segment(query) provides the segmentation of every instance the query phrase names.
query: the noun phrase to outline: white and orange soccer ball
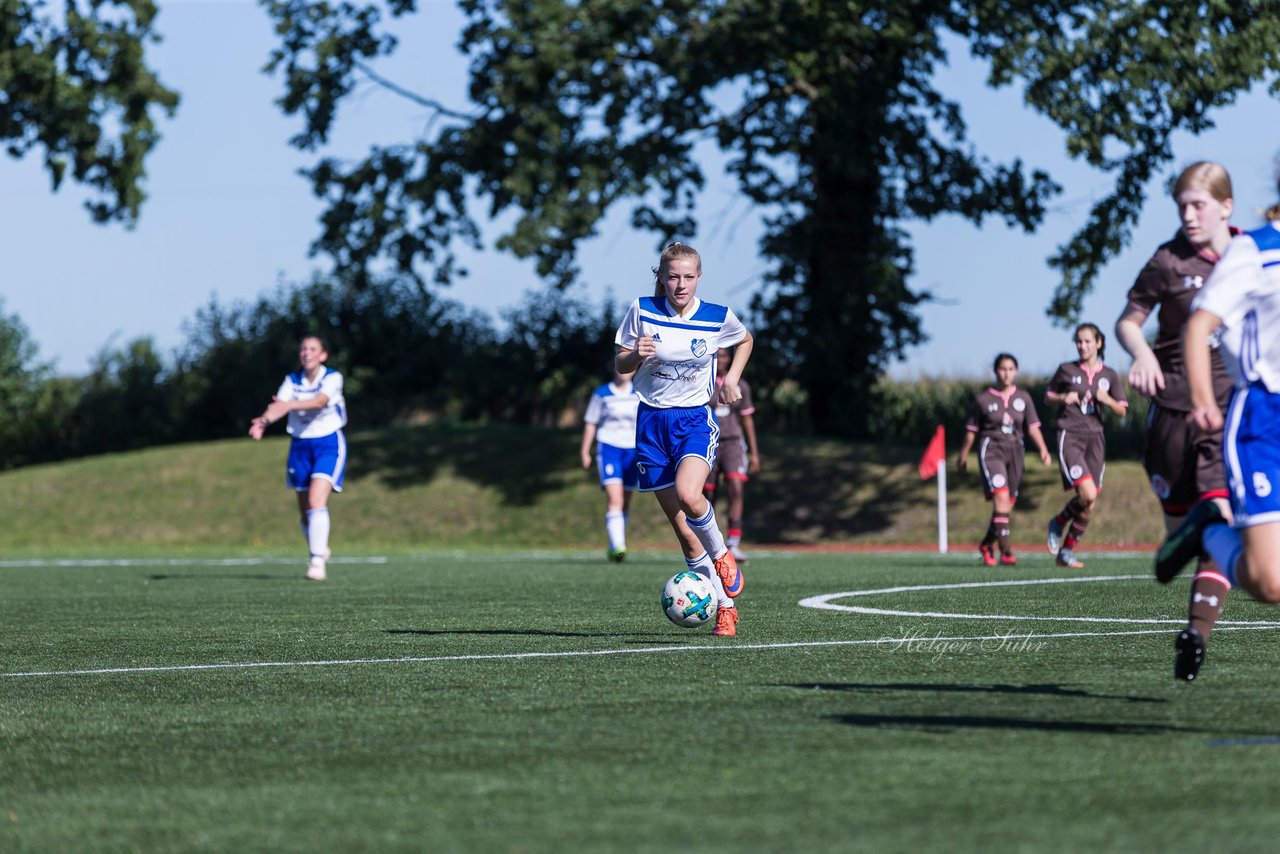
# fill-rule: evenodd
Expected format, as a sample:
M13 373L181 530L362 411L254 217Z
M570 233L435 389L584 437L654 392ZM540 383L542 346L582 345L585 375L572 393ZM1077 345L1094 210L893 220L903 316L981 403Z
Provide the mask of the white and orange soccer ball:
M715 592L710 580L706 577L690 570L685 570L678 573L666 582L662 594L661 602L664 613L677 627L694 628L710 623L714 623L717 611Z

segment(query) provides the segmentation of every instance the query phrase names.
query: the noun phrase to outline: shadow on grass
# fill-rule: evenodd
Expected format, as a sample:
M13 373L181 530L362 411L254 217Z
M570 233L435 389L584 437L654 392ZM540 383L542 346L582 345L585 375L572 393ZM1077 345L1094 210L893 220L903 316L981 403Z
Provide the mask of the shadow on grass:
M575 466L579 438L569 431L499 425L469 426L433 425L426 427L392 429L359 434L349 439L349 457L360 462L348 472L348 480L355 481L375 475L394 490L431 482L446 468L458 477L499 491L503 505L525 506L534 504L542 495L563 488L565 476L582 474Z
M1005 684L977 685L910 683L795 683L774 686L810 690L841 692L880 692L909 691L933 693L978 693L1024 695L1044 695L1068 698L1115 700L1130 703L1167 703L1167 699L1138 696L1098 694L1078 689L1070 689L1054 684L1009 685Z
M1221 731L1173 725L1120 722L1097 722L1062 720L1040 720L1027 718L967 715L893 715L844 714L827 716L829 720L852 726L869 728L919 730L944 733L959 730L987 729L992 730L1017 730L1115 735L1207 734L1221 734Z
M207 580L211 579L220 580L259 580L296 581L302 577L297 573L284 574L265 574L261 573L247 574L214 574L200 573L198 574L156 574L145 576L151 580Z
M574 637L585 638L616 638L621 636L616 632L579 632L536 630L532 629L520 630L470 629L438 630L408 629L387 629L384 633L393 634L432 636L465 635L488 636L537 636L570 638ZM654 637L663 636L660 632L626 632L627 637Z

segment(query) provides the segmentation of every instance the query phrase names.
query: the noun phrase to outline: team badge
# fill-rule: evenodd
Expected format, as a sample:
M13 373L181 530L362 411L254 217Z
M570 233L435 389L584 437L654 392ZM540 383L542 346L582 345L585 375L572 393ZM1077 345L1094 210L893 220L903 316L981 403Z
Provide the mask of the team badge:
M1159 474L1151 475L1150 481L1153 491L1160 500L1167 500L1171 494L1171 487L1167 480Z
M1078 465L1070 466L1069 473L1070 478L1074 481L1079 479L1083 475L1083 471L1082 467Z
M992 476L991 481L992 488L1003 488L1006 484L1006 479L1004 475L997 473Z
M1098 389L1103 392L1108 392L1110 388L1110 384L1109 379L1105 378L1100 379L1098 383Z
M690 347L691 351L695 357L700 358L706 354L707 350L707 344L706 339L698 339L696 338L691 340Z
M1025 410L1026 406L1025 402L1021 399L1015 399L1012 403L1012 407L1015 411L1022 412Z

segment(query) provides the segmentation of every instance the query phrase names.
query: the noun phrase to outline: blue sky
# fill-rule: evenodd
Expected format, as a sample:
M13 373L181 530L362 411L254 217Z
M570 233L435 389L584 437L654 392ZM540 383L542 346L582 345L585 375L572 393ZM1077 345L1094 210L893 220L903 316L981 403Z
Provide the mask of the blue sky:
M149 163L148 200L136 229L94 226L81 206L84 194L69 186L54 195L36 157L0 159L0 234L4 234L4 309L23 318L45 357L65 373L82 373L98 350L149 335L165 353L182 343L182 324L215 296L223 302L251 299L282 281L303 281L328 262L307 256L320 208L297 170L312 162L287 144L300 125L274 107L280 83L260 72L274 43L267 16L250 0L161 0L158 27L165 41L152 49L152 63L183 100L176 118L162 125L164 138ZM916 248L915 288L932 290L938 299L921 313L932 341L911 351L892 373L898 377L985 375L997 350L1017 353L1024 371L1044 373L1074 355L1069 332L1052 327L1043 312L1057 279L1044 260L1083 223L1091 201L1107 193L1111 179L1065 157L1061 132L1022 107L1016 90L991 91L984 86L984 69L957 46L939 87L962 104L976 148L998 162L1017 157L1050 171L1065 189L1039 233L1030 237L992 220L979 229L955 216L909 226ZM1218 159L1230 169L1236 186L1237 225L1254 226L1275 195L1274 158L1280 150L1280 103L1259 89L1219 115L1217 128L1199 137L1179 137L1174 170L1197 159ZM701 231L687 240L703 253L705 273L700 294L744 309L758 281L758 217L717 169L713 151L708 154L710 182L701 200ZM453 47L462 19L452 2L424 0L423 13L404 32L400 54L378 68L399 83L453 107L465 107L465 62ZM631 231L620 207L582 250L583 293L626 300L648 290L655 238ZM1108 331L1124 305L1124 294L1155 247L1173 234L1177 224L1173 206L1164 196L1165 175L1148 190L1150 200L1130 248L1108 266L1086 307L1085 316ZM355 158L371 143L412 139L427 117L420 109L372 86L363 88L341 113L331 152ZM491 312L517 304L526 290L542 288L530 265L491 250L467 259L473 276L449 289L448 296ZM1107 361L1124 369L1129 359L1115 346Z

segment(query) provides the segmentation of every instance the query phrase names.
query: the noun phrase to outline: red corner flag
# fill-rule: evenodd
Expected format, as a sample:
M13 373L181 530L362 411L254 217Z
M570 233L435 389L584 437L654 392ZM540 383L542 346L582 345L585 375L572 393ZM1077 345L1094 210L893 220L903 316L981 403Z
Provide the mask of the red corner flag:
M918 464L918 469L921 479L928 479L933 477L937 474L939 466L945 463L946 456L944 427L939 425Z

